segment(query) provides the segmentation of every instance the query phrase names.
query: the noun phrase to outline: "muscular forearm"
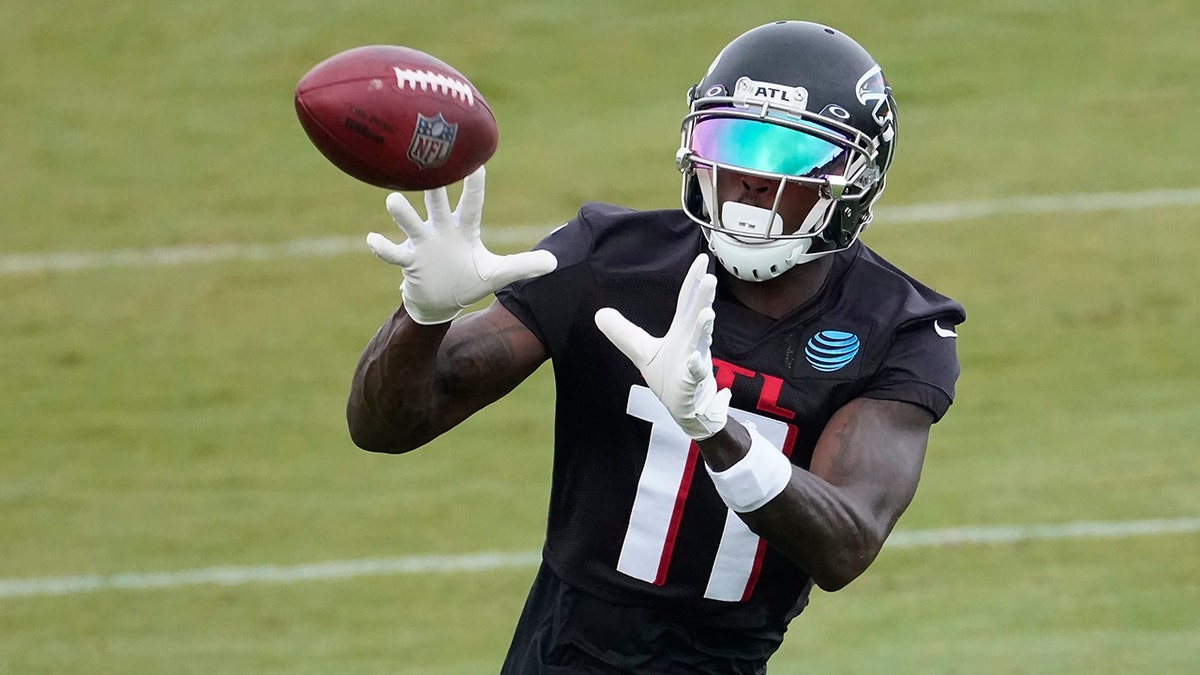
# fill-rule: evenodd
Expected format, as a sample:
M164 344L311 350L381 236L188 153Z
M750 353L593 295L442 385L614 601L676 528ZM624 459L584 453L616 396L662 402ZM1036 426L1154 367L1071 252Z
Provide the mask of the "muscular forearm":
M373 452L402 453L420 446L438 433L429 428L436 402L436 370L437 354L449 327L449 323L427 326L412 321L402 306L378 331L364 350L355 370L347 403L347 420L351 438L359 447Z
M821 588L830 591L840 589L865 571L878 554L886 537L915 494L932 418L927 411L907 403L858 399L841 409L829 423L814 453L809 470L791 466L791 476L784 490L760 508L739 514L751 529L807 571ZM724 471L743 458L750 446L750 436L743 426L732 420L723 431L699 444L706 461L715 471Z
M815 583L826 591L835 591L845 586L864 572L878 554L886 537L888 525L848 497L843 490L796 466L787 489L769 504L751 513L742 514L743 519L752 530L776 547L812 576Z
M811 575L816 583L825 590L836 590L858 576L875 557L883 539L872 523L841 490L803 469L792 467L790 481L781 493L759 509L738 514L754 532L780 550ZM731 421L723 431L699 444L707 464L715 471L726 471L745 456L752 442L747 431L739 422Z
M545 348L523 324L497 302L487 308L445 324L419 325L401 307L379 331L364 351L354 375L347 405L347 417L352 439L358 446L374 452L401 453L418 448L504 395L531 374L546 358Z

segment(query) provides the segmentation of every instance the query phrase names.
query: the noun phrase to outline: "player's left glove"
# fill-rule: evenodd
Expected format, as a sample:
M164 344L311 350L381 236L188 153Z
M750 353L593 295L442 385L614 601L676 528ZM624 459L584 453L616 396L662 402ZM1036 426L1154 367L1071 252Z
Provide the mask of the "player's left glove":
M484 197L485 169L481 167L466 177L457 210L451 212L445 187L424 191L424 199L430 219L424 221L402 193L391 193L387 198L387 207L396 223L409 238L399 245L377 233L368 234L367 244L376 255L387 262L401 267L404 277L401 289L404 305L410 317L419 324L428 325L449 322L460 314L462 310L513 281L541 276L555 269L558 262L553 254L542 250L506 255L495 255L482 244L480 223Z
M709 257L702 253L692 264L681 287L673 320L666 334L660 338L654 338L628 320L615 309L606 307L596 313L595 322L604 335L638 367L651 390L661 401L686 434L694 440L703 440L720 431L726 424L731 393L728 389L718 390L713 370L710 348L715 315L711 305L715 297L716 277L706 273Z

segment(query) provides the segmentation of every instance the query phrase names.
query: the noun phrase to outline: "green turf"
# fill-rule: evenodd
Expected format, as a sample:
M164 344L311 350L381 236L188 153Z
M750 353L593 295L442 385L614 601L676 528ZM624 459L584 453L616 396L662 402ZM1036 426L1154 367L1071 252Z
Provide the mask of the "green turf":
M0 255L360 235L390 226L380 190L356 183L327 164L305 139L292 112L292 87L308 67L337 50L368 43L402 43L432 52L468 74L488 98L501 124L501 147L489 166L486 237L510 225L552 225L592 198L642 207L671 207L679 197L673 162L684 93L721 45L744 28L782 16L829 21L861 39L884 65L900 99L899 155L868 243L969 309L958 340L964 369L956 405L934 432L921 488L900 529L1200 516L1197 403L1200 387L1197 207L987 217L948 223L888 223L887 206L1035 195L1199 187L1200 136L1190 116L1200 105L1200 6L1180 0L1137 6L1117 1L849 2L807 8L792 3L492 2L85 2L9 4L0 23ZM493 551L535 552L541 541L549 467L551 373L545 368L510 396L418 453L400 459L363 454L349 443L341 410L358 351L397 302L398 275L365 252L340 256L0 275L0 543L0 580ZM772 672L1037 673L1196 672L1200 663L1200 536L1194 534L887 550L867 574L841 593L816 595L772 664ZM0 598L0 673L483 673L500 663L534 569Z

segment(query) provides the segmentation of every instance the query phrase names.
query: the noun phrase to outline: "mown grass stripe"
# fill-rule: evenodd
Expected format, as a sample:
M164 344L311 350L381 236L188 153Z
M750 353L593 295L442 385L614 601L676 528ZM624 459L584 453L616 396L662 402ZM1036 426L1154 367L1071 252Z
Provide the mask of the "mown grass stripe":
M301 239L277 243L231 243L118 250L8 254L0 256L0 275L17 275L56 271L63 272L111 267L164 267L226 261L326 257L367 251L364 237L329 237ZM1199 205L1200 188L1134 192L1051 195L886 207L881 206L877 218L880 222L896 224L930 223L973 219L1012 214L1081 213ZM553 225L488 228L483 235L486 244L501 246L531 245L551 230Z
M0 579L0 598L73 595L92 592L161 589L200 585L241 585L255 583L280 584L343 579L368 576L473 572L533 567L541 560L538 552L483 552L463 555L436 555L357 559L287 566L233 566L162 572L39 578ZM1038 540L1095 539L1191 533L1200 532L1200 516L1183 518L1121 521L1082 521L1059 524L965 527L893 532L887 543L888 548L935 547L942 546L1008 544Z

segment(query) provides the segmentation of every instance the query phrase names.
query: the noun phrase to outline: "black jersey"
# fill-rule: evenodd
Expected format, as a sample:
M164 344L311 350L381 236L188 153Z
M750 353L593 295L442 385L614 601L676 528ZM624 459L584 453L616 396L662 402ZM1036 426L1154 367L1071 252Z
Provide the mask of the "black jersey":
M550 355L556 379L555 446L544 560L567 584L615 604L650 607L722 629L779 634L805 603L811 583L807 574L752 533L718 497L695 446L676 425L631 362L600 333L592 318L598 309L609 305L654 336L664 334L671 322L680 285L691 262L707 247L699 228L680 211L637 212L600 204L587 204L571 222L552 233L538 246L557 255L558 269L542 277L513 284L497 293L498 300L539 337ZM950 405L959 368L951 330L966 318L961 306L910 278L858 242L836 256L828 281L813 300L777 321L750 311L718 287L712 353L718 386L732 388L731 417L752 422L798 466L807 468L817 439L834 412L857 396L905 401L925 407L939 420Z

